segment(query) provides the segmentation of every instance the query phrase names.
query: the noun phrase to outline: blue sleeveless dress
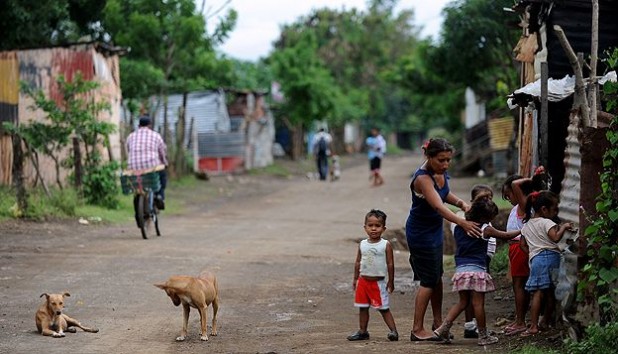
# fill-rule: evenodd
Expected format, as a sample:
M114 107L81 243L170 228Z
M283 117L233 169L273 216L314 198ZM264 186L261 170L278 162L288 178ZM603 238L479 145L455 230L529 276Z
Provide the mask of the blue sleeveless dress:
M413 176L410 186L412 194L412 203L409 215L406 224L406 237L410 253L410 261L414 274L414 280L420 280L420 285L426 287L434 287L440 283L443 272L442 260L443 258L443 217L429 204L425 198L414 191L413 185L417 177L423 175L429 175L434 182L434 187L440 196L441 200L445 202L450 190L448 182L449 176L445 171L445 182L444 187L440 188L431 174L427 171L422 169L418 169Z

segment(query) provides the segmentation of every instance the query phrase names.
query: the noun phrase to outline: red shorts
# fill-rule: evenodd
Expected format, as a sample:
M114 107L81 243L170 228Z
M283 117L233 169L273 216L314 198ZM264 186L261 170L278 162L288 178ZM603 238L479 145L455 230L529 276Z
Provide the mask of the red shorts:
M512 277L528 277L530 273L528 256L520 247L519 243L520 242L509 244L509 253L510 273Z
M355 306L365 308L372 307L381 310L385 310L389 308L389 299L386 280L379 280L375 281L367 280L362 277L359 277L357 282L355 296Z

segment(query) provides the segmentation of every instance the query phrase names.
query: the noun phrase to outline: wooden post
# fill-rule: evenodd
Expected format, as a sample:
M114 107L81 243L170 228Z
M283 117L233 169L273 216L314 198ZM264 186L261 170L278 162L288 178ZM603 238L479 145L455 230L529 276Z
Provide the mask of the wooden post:
M575 85L574 99L573 108L580 110L582 119L582 125L585 127L590 125L590 111L585 91L582 66L570 44L564 32L560 26L554 25L554 31L565 53L574 72L576 80Z
M540 145L539 164L543 166L547 166L549 153L548 150L548 133L549 135L548 126L548 62L541 62L541 109L540 114L539 141Z
M598 42L598 33L599 11L599 5L598 0L592 0L592 23L591 27L592 31L591 44L590 81L589 91L590 117L590 127L597 128L597 103L598 87L596 75L597 75Z

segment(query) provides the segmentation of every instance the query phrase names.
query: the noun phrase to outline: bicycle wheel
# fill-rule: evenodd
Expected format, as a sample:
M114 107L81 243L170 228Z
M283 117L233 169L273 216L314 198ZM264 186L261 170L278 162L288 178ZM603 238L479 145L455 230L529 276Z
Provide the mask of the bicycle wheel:
M148 204L146 200L147 196L140 193L136 198L138 198L137 208L137 212L138 224L141 231L142 236L144 239L148 239L148 220L150 219L148 209Z
M159 227L159 222L158 209L155 204L153 207L152 220L153 220L157 236L161 236L160 230Z

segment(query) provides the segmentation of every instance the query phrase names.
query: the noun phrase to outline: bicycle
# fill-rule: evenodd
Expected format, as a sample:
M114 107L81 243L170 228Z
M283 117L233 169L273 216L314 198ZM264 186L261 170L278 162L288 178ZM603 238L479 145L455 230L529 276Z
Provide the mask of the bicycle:
M157 236L161 236L159 225L159 210L154 200L155 196L155 192L161 188L158 170L159 172L165 166L159 166L148 170L125 170L120 177L121 181L122 191L125 195L134 194L133 203L137 225L141 232L143 238L147 240L150 228L153 223Z

